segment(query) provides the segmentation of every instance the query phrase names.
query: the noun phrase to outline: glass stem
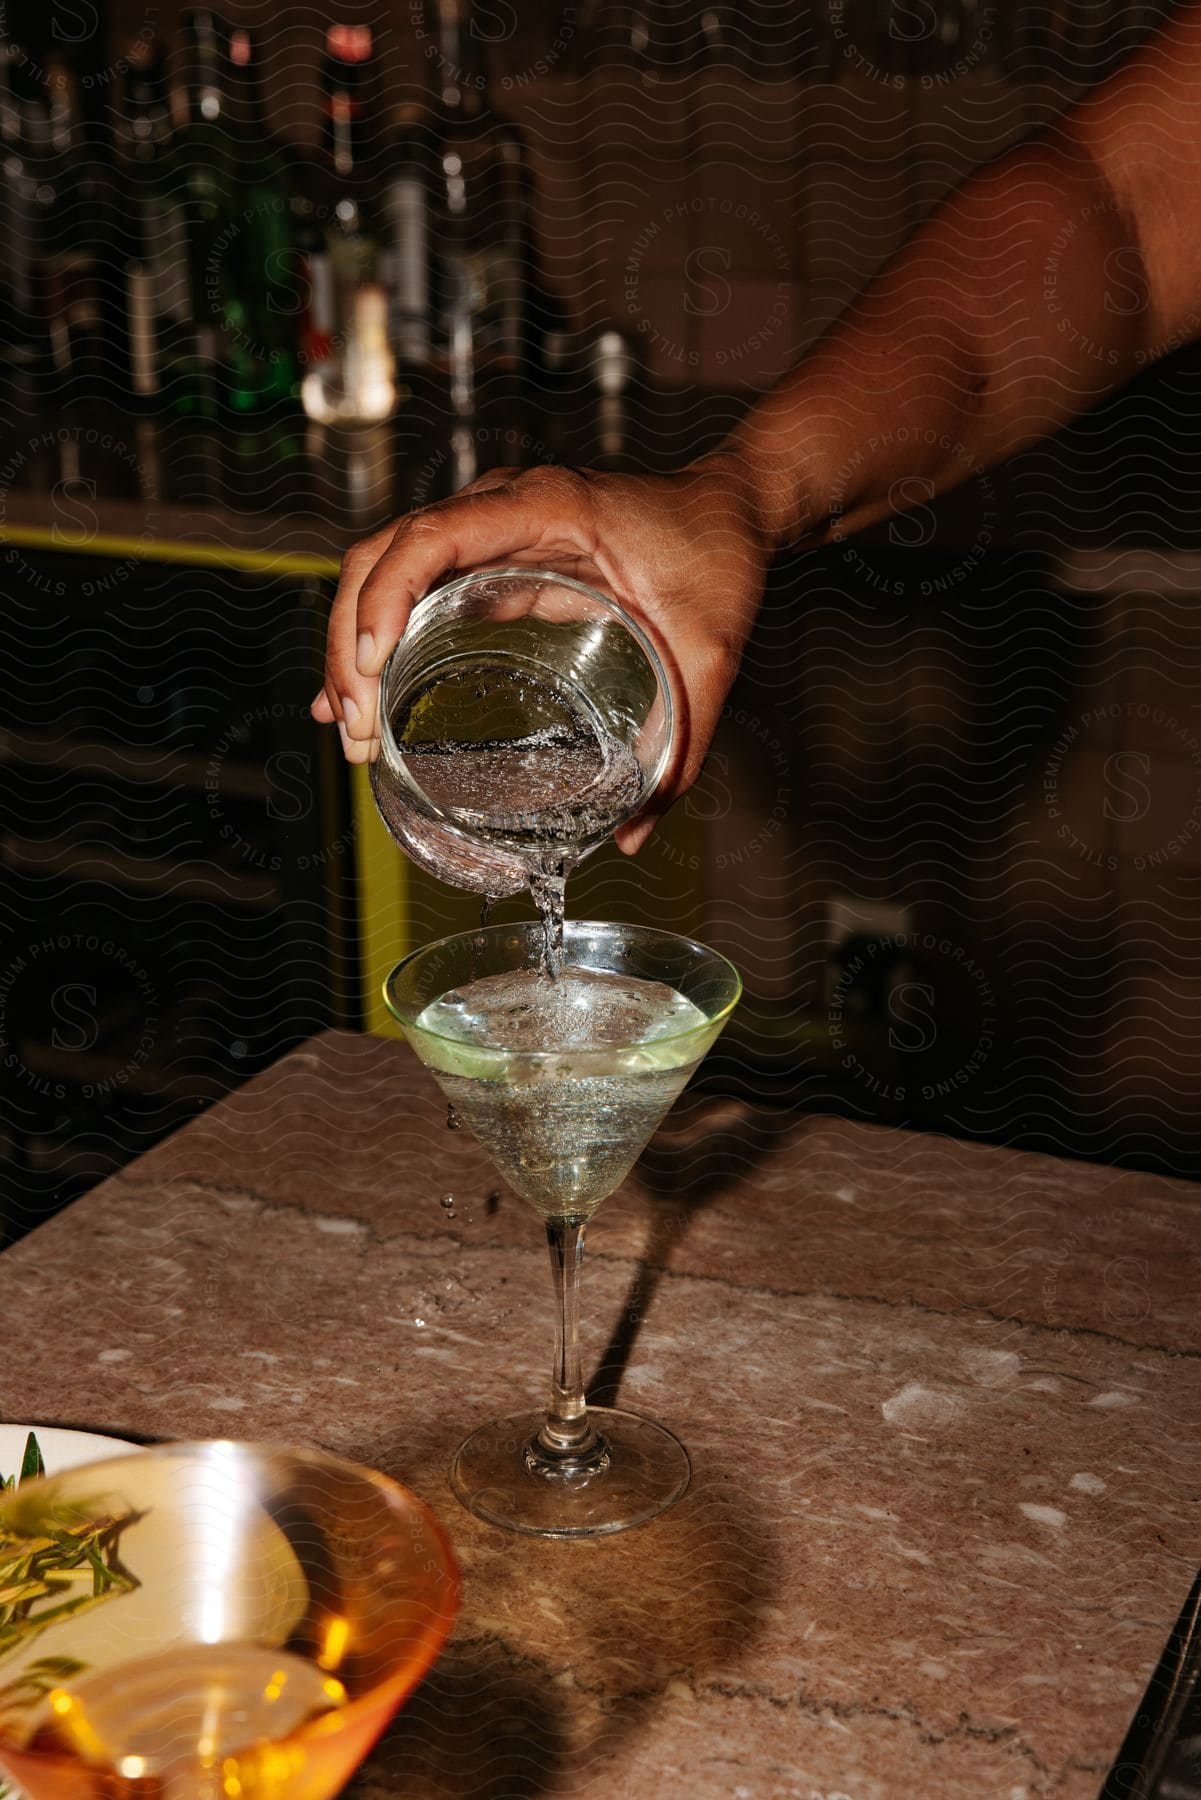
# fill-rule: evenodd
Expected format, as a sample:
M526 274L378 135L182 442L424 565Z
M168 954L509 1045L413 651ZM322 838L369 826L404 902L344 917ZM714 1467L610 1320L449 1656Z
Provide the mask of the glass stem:
M584 1250L585 1224L550 1220L546 1228L556 1302L556 1333L555 1360L546 1420L532 1447L537 1460L555 1464L591 1462L603 1448L589 1419L584 1394L578 1331L580 1277Z

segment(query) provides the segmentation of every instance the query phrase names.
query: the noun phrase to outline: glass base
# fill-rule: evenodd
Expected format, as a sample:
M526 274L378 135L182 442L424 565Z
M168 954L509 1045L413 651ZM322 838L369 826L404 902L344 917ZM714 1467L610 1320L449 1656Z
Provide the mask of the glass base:
M461 1445L451 1464L450 1479L455 1495L471 1513L491 1524L530 1535L560 1538L586 1538L625 1530L654 1519L680 1499L688 1487L692 1469L684 1446L664 1427L626 1411L589 1407L589 1418L603 1442L603 1453L585 1469L545 1469L531 1453L533 1441L545 1423L544 1412L529 1412L483 1425Z

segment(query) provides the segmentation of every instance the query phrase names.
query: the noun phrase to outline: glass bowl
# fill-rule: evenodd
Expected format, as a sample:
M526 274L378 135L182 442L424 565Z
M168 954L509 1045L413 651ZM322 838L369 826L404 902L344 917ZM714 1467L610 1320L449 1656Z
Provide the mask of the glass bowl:
M327 1800L345 1783L397 1707L437 1657L455 1616L460 1578L449 1545L433 1516L411 1493L381 1475L318 1451L217 1441L170 1446L78 1468L24 1485L0 1498L0 1561L9 1590L17 1579L29 1592L0 1612L0 1770L33 1800L116 1800L150 1795L163 1800Z
M497 898L525 888L531 872L569 868L647 804L672 754L672 698L660 658L643 628L616 600L567 575L521 567L483 570L457 577L419 602L381 676L380 752L370 772L380 816L409 855L436 876L455 886Z

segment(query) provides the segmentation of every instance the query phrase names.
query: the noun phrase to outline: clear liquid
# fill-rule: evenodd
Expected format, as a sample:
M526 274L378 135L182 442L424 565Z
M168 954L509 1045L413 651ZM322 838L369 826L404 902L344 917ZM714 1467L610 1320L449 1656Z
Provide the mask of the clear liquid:
M237 1757L241 1789L253 1791L253 1773L279 1743L312 1718L340 1709L348 1698L338 1679L292 1653L248 1644L226 1643L183 1648L65 1681L51 1698L49 1718L33 1735L28 1748L62 1754L92 1766L110 1769L123 1778L162 1776L167 1794L189 1795L211 1787L210 1771Z
M517 845L575 842L616 815L629 790L629 767L634 757L616 740L602 742L599 733L583 730L573 736L547 732L523 738L462 744L448 741L405 746L416 777L426 796L463 827L492 841Z
M417 1026L464 1046L513 1051L510 1062L484 1056L473 1073L469 1053L455 1057L458 1068L436 1070L445 1093L512 1187L544 1216L575 1221L585 1218L620 1184L700 1059L697 1040L676 1041L679 1035L706 1024L705 1014L668 984L568 966L553 981L540 971L524 970L485 977L449 992L423 1010ZM573 1067L572 1051L610 1051L610 1056ZM530 1064L522 1052L559 1053L546 1063Z
M561 925L562 883L585 849L606 837L633 810L643 791L644 775L631 749L567 690L518 667L495 662L441 670L397 706L391 722L399 758L408 777L453 829L453 835L406 811L402 836L442 878L454 885L494 892L514 892L513 869L524 875L546 922L557 904L546 883L560 883L557 905ZM377 796L387 821L393 798L377 784ZM553 926L547 923L548 967L554 969Z
M530 873L529 889L539 916L542 934L540 973L552 979L558 979L563 967L563 954L567 869L562 861L557 861L549 868Z

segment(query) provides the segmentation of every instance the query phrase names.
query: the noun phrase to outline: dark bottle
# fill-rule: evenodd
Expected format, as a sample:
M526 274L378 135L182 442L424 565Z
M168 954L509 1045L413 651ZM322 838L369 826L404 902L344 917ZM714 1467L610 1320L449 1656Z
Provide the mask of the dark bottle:
M129 390L134 401L153 405L161 394L164 381L182 380L195 355L186 205L169 156L172 128L164 51L145 40L134 46L127 60L124 105L116 136L118 164L127 199L124 224L126 327Z
M119 346L112 342L114 285L120 278L115 255L116 189L109 149L102 132L83 120L78 73L63 54L51 51L44 64L45 103L37 115L44 134L38 173L42 216L38 257L37 299L49 338L50 366L56 401L98 396Z
M309 157L297 156L292 165L290 204L292 231L292 253L296 270L296 354L302 383L307 372L328 361L332 353L335 330L332 273L326 234L326 207L322 199L323 185L319 166Z
M261 93L260 64L256 38L248 29L236 28L229 35L230 89L229 124L237 154L241 207L231 224L230 269L225 298L225 327L229 365L229 399L234 412L248 412L294 397L297 383L297 339L302 300L296 260L288 151L267 127Z
M438 0L439 97L436 111L437 155L434 214L437 277L435 323L439 347L452 369L452 383L463 387L463 347L469 335L474 362L516 372L528 358L527 273L529 254L529 183L526 151L518 130L496 116L488 105L485 38L474 26L472 0Z
M305 412L322 424L370 423L389 417L395 404L394 357L389 338L389 313L373 166L380 149L374 91L375 76L371 30L367 26L335 24L328 29L322 75L324 115L321 199L317 209L319 231L308 252L310 318L306 328L307 342L327 346L306 370L301 389Z
M295 383L295 276L288 259L291 229L284 154L262 127L252 40L247 32L232 32L214 12L199 8L186 15L183 26L185 83L180 110L184 123L167 141L158 192L166 213L182 212L186 242L187 290L191 316L189 352L172 359L165 345L159 348L159 383L174 412L212 418L226 409L242 415L292 394Z
M0 59L0 145L3 151L2 273L4 356L10 376L20 375L30 400L53 397L58 406L97 395L107 370L105 283L116 279L114 245L116 206L113 171L99 130L84 125L77 73L61 52L48 52L40 64L15 45L7 45Z
M161 195L165 212L182 217L186 250L187 294L190 317L186 352L173 357L160 345L159 376L162 392L174 413L216 419L226 398L231 374L227 326L229 302L236 289L236 222L242 203L236 141L232 127L228 30L208 9L186 14L182 25L183 87L172 95L172 111L179 124L168 142L163 160Z
M756 64L754 35L749 28L748 0L739 5L736 0L709 0L700 13L699 24L701 42L705 61L724 75L749 75Z
M702 10L699 19L692 5L675 0L588 0L578 37L578 64L586 71L626 71L646 86L691 72L707 49L712 54L715 40L724 41L728 8L718 5Z
M0 262L0 350L6 382L29 398L45 357L47 344L36 291L42 204L38 199L37 134L33 113L41 98L25 57L16 44L0 44L0 157L3 163L3 179L0 183L0 240L5 250Z

